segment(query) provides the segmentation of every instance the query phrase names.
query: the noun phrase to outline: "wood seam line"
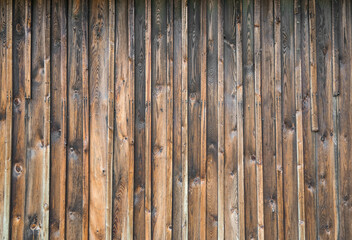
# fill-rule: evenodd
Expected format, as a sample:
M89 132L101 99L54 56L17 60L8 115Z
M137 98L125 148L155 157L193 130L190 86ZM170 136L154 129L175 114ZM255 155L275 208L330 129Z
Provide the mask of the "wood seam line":
M146 178L145 189L146 193L145 198L145 240L152 240L151 210L151 175L151 64L151 17L151 0L146 0L145 19L145 25L146 29L145 36L145 61L146 87L145 91L146 101L145 100L146 107L146 111L145 115L146 119L145 131L146 141L146 150L145 152L146 156L145 168Z
M256 164L257 186L257 207L258 225L257 229L258 233L258 239L264 240L264 207L263 184L263 180L262 147L262 122L261 107L262 103L261 88L261 29L261 4L260 0L254 0L254 33L255 73L255 109L256 145Z
M182 155L181 153L182 163L182 215L181 219L182 223L182 239L188 239L188 82L187 84L188 78L187 76L188 72L188 41L187 37L188 27L188 9L187 0L182 0L181 6L182 16L182 65L182 71L181 96L182 100L181 107L181 127L182 125L181 135Z
M280 1L276 0L274 3L274 45L275 77L275 116L276 119L275 124L275 143L276 160L277 196L277 202L278 206L277 213L278 235L278 239L284 239L284 216L283 195L284 191L283 180L283 173L282 150L282 129L281 125L282 121L282 111L281 104L282 106L281 94L282 90L281 67L281 10Z

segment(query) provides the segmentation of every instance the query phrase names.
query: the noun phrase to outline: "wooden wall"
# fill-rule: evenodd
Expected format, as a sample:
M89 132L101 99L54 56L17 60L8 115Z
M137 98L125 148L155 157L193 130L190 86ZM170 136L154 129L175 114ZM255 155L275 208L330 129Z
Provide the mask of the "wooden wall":
M347 0L71 0L0 0L0 239L224 239L352 239L352 20L352 3Z

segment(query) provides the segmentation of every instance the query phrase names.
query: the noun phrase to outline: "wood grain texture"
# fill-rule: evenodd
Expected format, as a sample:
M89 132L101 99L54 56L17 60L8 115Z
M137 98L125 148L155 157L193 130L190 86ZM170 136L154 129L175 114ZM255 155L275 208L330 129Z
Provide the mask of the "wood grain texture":
M351 201L350 196L352 191L350 182L351 180L350 171L351 167L349 163L351 152L351 148L346 146L351 146L351 130L349 127L351 123L352 116L348 106L350 106L352 101L351 88L352 87L351 82L352 77L351 74L352 55L351 48L351 41L352 35L351 28L349 23L352 19L351 10L351 3L348 1L339 1L339 9L340 13L339 18L339 58L340 60L338 65L340 74L340 94L338 98L338 115L337 136L338 146L337 150L338 154L338 171L339 201L338 209L339 211L339 233L338 237L341 239L348 239L352 237L352 232L350 227L352 222L350 217Z
M12 159L11 155L12 147L12 114L13 110L12 106L13 88L13 75L12 71L13 67L13 57L12 53L13 43L13 34L12 30L13 16L12 8L13 4L11 0L2 1L0 5L0 15L7 24L2 24L0 28L0 54L1 58L0 63L0 81L1 85L0 96L0 161L0 190L1 194L0 203L0 223L2 227L0 229L0 237L3 239L9 239L10 229L9 227L10 219L11 169L11 165Z
M269 239L351 239L351 226L350 127L351 79L352 4L346 0L95 0L3 0L0 4L0 221L0 238L6 239Z
M88 179L86 172L88 165L88 161L89 141L87 141L88 125L88 113L87 109L88 99L88 58L88 31L87 27L88 15L86 14L88 10L88 1L69 1L68 4L68 57L67 62L68 66L67 71L67 140L67 147L66 151L67 161L66 189L67 193L66 202L66 236L73 239L76 238L88 239L87 225L88 215L87 216L88 206L86 200L88 189L86 184Z
M67 35L68 1L52 1L52 13L51 24L52 28L51 55L51 137L50 141L51 147L51 161L50 205L50 238L55 239L65 239L66 229L66 166L67 158L66 154L67 148L66 144L67 138L67 51Z

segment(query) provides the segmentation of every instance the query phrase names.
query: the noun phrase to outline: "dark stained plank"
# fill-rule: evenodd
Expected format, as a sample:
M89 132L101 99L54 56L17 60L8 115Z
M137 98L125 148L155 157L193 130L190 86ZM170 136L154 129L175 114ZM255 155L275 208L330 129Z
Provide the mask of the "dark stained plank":
M152 41L151 37L152 31L152 11L151 0L146 0L145 3L146 4L145 9L145 75L145 102L146 106L145 111L145 161L145 188L146 192L145 199L145 240L152 240L152 176L152 110L151 106L152 96L152 77L151 73L152 65L151 67Z
M12 144L12 92L13 82L12 75L13 63L12 48L13 44L12 39L13 31L12 33L13 13L12 9L13 7L12 0L9 0L0 2L0 15L2 19L2 22L6 22L6 24L1 24L0 29L0 54L1 58L0 63L0 135L0 190L1 194L0 203L0 214L1 218L0 222L1 226L0 231L0 237L3 239L9 239L10 229L10 210L11 166L12 158L11 154Z
M237 116L236 112L237 106L236 70L236 35L235 0L225 0L224 6L226 6L224 9L224 114L225 122L224 127L225 135L224 139L225 151L224 165L225 163L224 184L225 193L224 200L225 198L224 207L224 237L227 239L239 236L239 231L238 198L238 177L236 157L237 155Z
M304 185L305 207L304 205L305 213L305 235L306 239L317 239L317 213L316 209L317 199L316 177L315 144L315 132L312 132L311 121L310 74L310 55L309 48L310 44L309 31L308 0L301 1L302 14L301 19L302 24L301 29L301 36L302 40L301 45L301 56L302 64L301 62L302 72L301 76L302 78L302 111L303 135L304 156L303 154L304 162Z
M13 26L17 26L13 30L13 113L13 125L12 138L12 167L11 190L11 222L10 237L14 239L21 239L24 235L25 205L25 197L27 178L26 179L27 167L27 159L26 155L27 141L26 133L28 127L27 106L25 93L26 77L31 75L30 69L26 68L25 62L27 62L26 51L31 46L27 44L29 38L31 25L30 16L31 3L28 1L22 1L18 0L13 2Z
M201 234L201 211L207 209L201 209L201 169L202 163L201 152L202 148L201 129L202 115L201 86L202 55L202 39L203 35L201 35L202 27L202 13L205 3L195 0L188 1L188 13L187 17L188 29L188 58L188 69L187 76L188 90L187 88L188 96L186 100L188 100L188 182L189 187L188 192L188 238L193 239L198 238Z
M67 158L66 154L67 128L67 46L67 17L68 5L67 1L52 1L52 11L51 26L52 30L51 41L51 100L51 137L50 141L51 147L51 167L50 171L51 175L50 190L50 239L65 239L66 215L65 217L66 207L66 166Z
M89 94L90 109L89 138L90 142L89 155L89 238L100 239L109 239L111 234L111 190L111 170L112 162L111 141L110 139L113 128L111 118L112 99L113 93L113 88L111 85L113 78L113 56L112 58L113 50L111 40L114 37L110 35L114 32L112 17L114 13L112 2L105 0L99 1L90 1L89 4Z
M317 101L318 109L318 120L319 130L316 135L316 149L318 184L318 220L319 222L318 235L320 239L337 239L338 230L336 192L335 184L336 178L334 152L334 141L333 137L334 133L333 112L333 100L332 87L333 83L332 74L332 37L331 26L332 22L331 1L316 1L316 20L317 56L317 79L320 79L317 83L318 91Z
M145 74L145 44L144 40L145 36L145 5L143 0L136 0L134 5L135 9L135 19L134 17L135 25L134 33L135 39L135 68L136 66L134 82L135 80L135 118L133 119L135 127L134 140L134 188L133 231L133 235L134 239L141 239L145 238L145 201L146 179L145 170L146 166L145 143L146 138L145 137L146 118L145 111L146 107L145 98L146 89Z
M85 183L88 180L84 170L88 168L87 154L87 147L89 143L85 137L88 130L86 123L88 121L86 109L88 98L87 88L88 84L88 66L87 62L88 56L88 34L87 27L88 15L86 14L88 9L88 1L69 1L68 6L68 57L67 80L68 84L67 91L67 100L68 104L67 109L67 173L66 181L67 183L66 212L66 238L73 239L77 238L88 239L87 232L83 230L87 228L87 214L88 206L85 202L85 196L88 191Z
M296 127L295 116L296 112L295 103L295 67L294 63L295 59L294 30L294 4L292 0L286 0L281 2L281 65L282 87L282 140L277 138L277 141L282 141L283 177L284 221L285 225L284 229L285 233L285 238L292 239L298 239L298 204L297 199L297 163L296 140Z
M246 239L257 239L257 199L256 192L257 194L256 183L256 150L255 141L256 137L255 132L255 92L254 69L254 6L253 1L245 0L247 1L243 1L243 49L242 53L243 57L243 95L244 101L243 105L244 115L244 126L243 130L244 140L244 151L245 187L244 192L245 190L246 218Z
M167 57L167 6L166 1L162 0L158 1L152 1L151 6L151 90L152 94L151 95L152 100L151 103L151 133L152 179L152 239L166 239L166 229L165 225L166 217L166 209L167 171L167 99L167 61L165 61Z
M184 183L182 178L183 174L182 155L182 98L182 64L183 66L182 53L183 46L182 37L182 24L186 19L182 18L182 0L178 0L173 2L173 22L172 33L169 34L173 36L173 53L169 53L173 55L173 73L169 72L169 74L173 74L172 93L173 99L173 135L172 142L173 140L172 151L173 168L172 183L172 239L182 239L182 215L184 206L182 199L183 187Z
M265 230L264 228L265 239L282 239L285 237L278 235L280 224L283 224L283 211L282 206L283 202L280 184L282 188L282 164L281 139L281 51L281 42L280 33L281 29L280 22L280 1L262 1L261 29L262 37L262 53L261 57L262 65L262 111L263 157L264 187L263 191L264 201L264 216Z
M27 156L27 186L25 200L24 233L23 239L49 239L49 195L50 163L50 6L50 1L34 1L31 6L37 9L32 16L32 35L31 74L32 94L31 99L27 100L28 121L26 154Z
M351 1L339 1L339 11L340 13L338 21L339 29L339 59L340 87L340 94L338 98L338 121L339 123L337 131L338 137L338 154L339 158L338 160L339 166L338 164L339 204L339 237L344 240L352 238L352 231L351 226L352 222L351 215L351 201L352 187L351 183L352 179L351 172L351 163L350 165L351 153L352 131L350 126L352 122L352 114L350 108L352 99L351 90L352 85L351 82L352 78L351 74L352 54L351 50L352 32L350 25L352 20L351 5Z
M206 234L206 239L213 239L217 238L218 224L218 171L218 110L218 43L217 32L218 34L218 8L216 0L207 1L207 60L206 64L207 69L206 82L207 85L206 90L207 95L206 100L207 107L206 116L206 193Z

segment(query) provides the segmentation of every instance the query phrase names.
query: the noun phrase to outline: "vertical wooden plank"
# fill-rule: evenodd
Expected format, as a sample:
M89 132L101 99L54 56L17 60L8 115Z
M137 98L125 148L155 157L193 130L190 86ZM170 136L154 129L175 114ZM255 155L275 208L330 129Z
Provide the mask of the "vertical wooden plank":
M294 44L294 6L293 1L287 0L281 2L281 54L282 60L281 64L282 70L282 126L282 143L283 175L284 223L285 238L292 239L298 239L298 203L297 198L298 194L297 187L297 168L296 135L296 127L295 116L296 112L295 103L295 58L294 51L296 46Z
M27 168L27 158L26 156L27 140L26 134L28 126L26 95L25 94L26 77L31 75L30 69L26 68L25 62L30 61L26 57L26 46L31 47L26 44L27 41L28 43L31 19L29 13L31 2L16 0L13 5L13 26L17 26L13 30L13 82L13 125L14 126L12 133L12 164L11 195L11 238L20 239L24 237L25 203L25 197L27 177L26 178Z
M51 26L52 30L51 53L51 93L52 97L51 106L51 137L50 141L51 147L51 167L50 171L51 175L50 192L50 238L55 239L65 239L66 186L66 157L67 125L66 121L67 113L67 9L67 1L52 1L52 11Z
M318 180L318 215L319 226L318 233L320 239L337 239L336 235L338 230L336 201L335 194L335 170L333 128L333 100L332 87L333 83L332 74L332 44L331 39L332 35L331 30L332 17L331 6L331 1L316 1L317 30L316 34L317 40L317 77L319 80L317 84L318 88L318 101L317 103L319 107L318 118L319 130L316 136L316 155L318 164L317 168Z
M116 9L115 4L115 0L109 0L108 3L108 38L107 36L108 44L108 104L107 108L108 112L108 126L107 155L108 153L106 171L107 175L107 186L106 201L105 205L106 209L106 239L112 239L112 224L113 206L112 202L113 194L113 173L114 151L114 130L115 108L114 110L115 96L114 90L115 84L115 38L115 13ZM126 64L128 67L129 69L129 64Z
M145 215L146 185L146 129L146 117L147 103L145 102L146 98L146 80L145 82L146 72L145 64L146 56L146 45L144 40L145 36L145 26L146 22L145 0L136 0L132 6L135 7L135 27L134 31L135 37L135 57L136 55L135 64L136 68L134 82L135 80L135 91L134 95L135 99L135 118L133 119L135 127L134 139L134 188L133 231L133 239L144 239L146 234ZM116 68L117 72L120 69Z
M11 179L11 166L12 158L11 154L12 148L12 94L13 88L12 70L13 66L12 55L12 22L13 24L12 0L8 0L6 1L2 1L0 5L0 12L3 24L1 24L0 31L0 40L1 44L0 49L0 54L1 58L0 63L0 81L1 85L0 96L0 160L0 187L1 191L0 208L0 217L1 215L0 223L2 227L0 229L0 237L3 239L9 239L10 229L10 201Z
M172 28L173 32L169 34L173 37L173 47L172 45L173 53L172 52L173 58L172 64L173 68L173 84L172 82L173 90L173 135L172 142L173 140L172 151L173 166L172 201L172 239L182 239L182 214L184 205L182 203L182 196L184 183L182 179L183 170L182 165L182 99L182 65L183 67L182 54L183 47L182 38L182 25L183 21L182 14L182 1L178 0L173 2L173 24ZM170 70L168 74L171 74Z
M68 58L67 79L68 83L67 96L68 105L67 110L67 177L66 218L66 235L68 239L73 239L78 238L87 239L87 221L88 217L87 212L88 208L87 201L87 195L88 191L87 186L88 181L86 171L88 168L88 145L87 132L89 131L88 124L88 112L87 108L88 98L88 77L87 73L88 67L87 61L88 57L87 44L88 46L88 34L87 27L88 17L87 13L88 9L87 1L69 1L68 6Z
M112 87L113 75L113 45L112 47L114 37L110 35L114 32L114 7L111 1L102 0L100 1L90 1L89 6L89 67L90 113L90 132L89 164L90 168L89 179L89 238L102 239L111 239L111 227L111 182L112 146L111 139L113 130L111 113L113 105L112 101L113 91Z
M262 138L262 99L262 94L261 87L262 89L261 74L261 51L262 53L261 44L261 4L260 0L256 0L254 3L254 64L255 98L255 145L256 167L256 179L257 201L257 219L258 217L257 225L258 239L264 239L264 211L263 180L263 173Z
M200 193L200 239L206 239L207 235L207 223L206 225L207 217L207 5L205 1L201 1L200 8L200 36L201 34L200 43L200 62L201 60L200 69L200 101L201 105L200 128Z
M280 0L276 0L274 3L274 18L275 22L274 27L274 52L275 66L274 68L275 72L274 74L275 80L275 135L276 139L275 144L276 171L277 185L277 225L278 227L277 232L279 240L285 238L284 231L284 199L283 170L282 133L282 76L281 67L282 63L281 52L282 45L281 44L281 5Z
M166 109L167 115L167 146L166 150L167 158L166 156L167 171L166 175L167 179L166 184L166 218L165 222L166 234L166 239L172 240L172 191L173 153L173 97L173 29L174 25L173 14L174 9L173 1L167 1L167 64L166 68L167 74L166 82L167 90L166 88L167 100L167 105Z
M167 166L167 92L167 61L164 60L167 58L167 6L166 1L161 0L159 1L152 1L151 6L151 42L151 78L152 96L151 104L152 112L151 116L152 120L151 130L152 164L152 239L166 239L166 230L165 226L166 216Z
M24 238L41 239L48 239L49 235L49 207L50 151L50 1L35 1L32 6L37 9L32 16L33 24L31 64L32 88L32 97L28 102L28 116L27 145L26 149L27 155L27 183L24 226Z
M184 54L183 60L188 59L188 78L183 79L185 84L188 84L188 89L182 89L188 92L188 96L185 100L188 105L188 159L188 175L189 187L188 192L189 196L188 201L188 212L189 216L188 225L188 234L189 239L202 238L201 231L202 220L206 220L201 218L202 210L206 215L206 203L202 201L202 184L201 180L206 180L201 178L202 166L203 135L202 127L204 123L202 108L203 107L201 87L203 87L202 82L204 76L202 70L204 70L202 59L203 35L202 28L203 14L207 12L203 12L205 3L192 0L188 2L189 9L188 14L188 32L186 31L184 36L188 38L188 56Z
M257 209L256 168L255 127L255 95L254 62L254 22L253 1L247 1L243 1L243 53L242 51L243 59L243 95L244 127L243 132L244 140L244 155L245 197L245 201L246 205L245 209L246 213L246 239L257 238Z
M304 194L304 156L303 133L302 110L302 70L301 39L302 39L301 34L301 8L301 1L295 0L294 3L294 52L294 73L295 95L295 99L296 134L296 146L297 168L297 180L298 196L297 194L298 202L298 239L305 239L305 225Z
M181 219L181 239L188 239L189 235L189 231L188 206L189 201L188 194L189 179L188 176L189 153L188 142L188 63L189 65L188 56L188 7L187 0L181 0L181 41L182 48L181 57L181 98L181 153L182 175L181 177L182 181L182 197L181 202L182 206Z
M310 85L311 111L311 118L312 124L311 122L312 131L316 131L315 132L319 130L318 119L317 92L318 88L317 84L317 39L316 26L317 28L316 19L316 0L309 0L309 38L310 44L309 48L310 52Z
M338 96L340 91L340 85L339 66L339 40L338 42L339 34L339 14L340 16L339 1L337 0L332 0L332 44L333 50L332 54L333 74L333 96Z
M238 178L238 194L239 216L239 239L245 239L246 226L245 209L245 188L244 183L245 179L244 170L244 129L243 131L244 123L243 124L244 117L243 94L243 65L242 57L243 53L242 48L242 10L242 2L238 0L236 2L236 64L237 62L236 71L237 75L236 76L237 100L237 108L236 106L237 114L238 140L237 143L238 150L237 151Z
M225 119L224 112L224 31L223 27L224 23L224 17L223 13L224 5L222 0L217 0L218 10L218 32L217 36L218 46L218 239L224 239L224 147L224 123Z
M206 239L214 239L217 237L218 229L218 162L218 115L219 108L218 110L218 40L217 36L218 32L218 10L217 1L212 0L207 2L207 66L207 79L206 81L207 85L206 90L207 94L206 101L207 105L206 122L206 193L207 197L206 198Z
M352 188L351 183L352 181L350 160L352 151L351 150L352 136L351 138L352 131L351 127L352 119L352 114L350 109L352 98L351 90L352 84L351 79L352 81L352 56L351 47L352 35L351 22L352 20L351 1L339 1L339 9L340 13L338 21L339 29L339 52L340 92L338 103L338 127L337 131L338 137L338 152L339 160L338 158L339 167L338 165L339 185L339 220L340 224L338 237L341 239L348 239L352 237L352 231L351 227L352 222L351 215L351 200Z
M315 134L317 133L311 131L311 120L310 75L310 53L309 49L310 45L309 28L309 17L308 13L309 8L308 4L309 0L303 0L301 3L302 11L301 22L302 20L301 50L302 64L301 62L302 74L302 95L303 93L302 105L303 138L304 154L304 186L305 190L304 194L305 198L304 208L305 212L305 231L307 239L317 239L317 199L316 178L315 143Z
M25 29L24 33L25 37L24 42L24 56L25 80L25 98L30 100L31 96L31 51L32 53L31 46L31 34L32 14L32 0L25 0L24 3L24 11L24 19Z
M262 64L262 105L263 153L263 170L264 174L263 178L264 184L263 192L264 200L264 207L265 239L284 239L284 236L279 234L283 232L283 210L282 187L282 160L281 143L282 139L281 134L281 56L280 52L281 46L280 36L281 32L280 20L280 0L274 1L266 1L262 2L261 31L262 47L262 54L261 58Z
M236 62L237 58L236 53L236 6L234 0L225 0L224 6L224 99L225 103L224 107L225 123L225 135L224 139L225 151L225 178L224 182L225 186L224 221L225 234L224 232L225 239L229 239L234 238L239 239L239 221L238 198L238 182L237 157L237 130L238 132L237 123L237 104L236 99L237 99L236 76Z
M129 83L130 81L129 94L130 111L129 120L129 137L130 141L129 156L129 164L128 197L128 209L127 231L127 235L128 239L133 239L133 226L134 204L134 145L135 123L134 121L135 117L135 64L135 39L134 35L135 25L135 17L134 0L130 0L132 1L128 1L128 10L129 14L128 18L129 32L128 31L129 37Z
M133 147L134 131L134 115L134 33L134 5L133 1L127 1L123 0L116 3L116 43L115 62L116 75L115 76L115 126L114 137L113 188L113 220L112 239L133 239L133 189L134 151Z
M151 118L152 112L151 105L152 95L151 64L151 38L152 28L151 30L152 22L152 12L151 0L146 0L145 3L145 67L145 102L146 106L145 111L145 171L145 188L146 192L145 199L145 240L152 240L152 177L152 138L151 133L152 129L152 122Z

